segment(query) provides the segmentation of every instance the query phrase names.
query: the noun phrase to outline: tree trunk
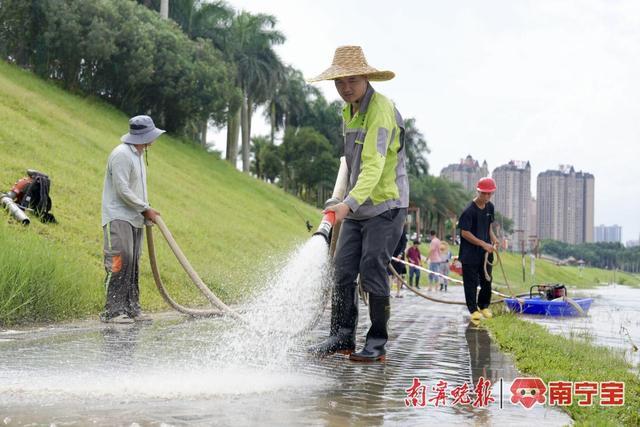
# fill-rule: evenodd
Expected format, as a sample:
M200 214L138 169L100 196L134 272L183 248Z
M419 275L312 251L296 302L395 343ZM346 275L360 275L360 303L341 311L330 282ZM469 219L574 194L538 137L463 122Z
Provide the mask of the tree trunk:
M270 122L271 128L270 137L271 143L273 146L275 138L276 118L276 106L274 101L271 102L270 111Z
M200 139L202 147L206 148L207 146L207 140L208 122L208 118L204 120L203 121L201 125L200 135Z
M238 150L238 139L239 135L240 119L241 109L239 106L236 111L229 114L228 120L227 131L227 137L226 160L236 167L237 158Z
M244 173L249 173L250 167L249 152L250 136L250 109L249 102L246 95L243 95L243 99L241 111L242 144L242 169Z
M160 14L163 19L168 19L169 15L169 0L161 0L160 9Z

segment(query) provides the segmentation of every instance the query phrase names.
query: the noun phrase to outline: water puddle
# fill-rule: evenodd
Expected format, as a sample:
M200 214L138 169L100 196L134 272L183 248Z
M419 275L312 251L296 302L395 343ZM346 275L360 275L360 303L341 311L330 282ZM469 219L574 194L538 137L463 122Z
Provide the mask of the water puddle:
M268 280L269 288L241 310L256 332L224 319L189 319L176 315L158 315L152 324L106 325L93 321L26 331L6 331L0 334L0 421L7 425L219 425L223 426L288 425L423 425L435 423L449 425L508 425L528 423L539 425L564 425L571 422L568 416L555 408L535 407L530 411L509 403L509 384L518 374L511 359L497 349L484 329L470 326L463 320L464 307L431 303L406 292L404 298L393 298L387 364L355 364L338 355L318 360L305 354L305 347L327 335L329 310L324 311L316 328L304 333L306 325L313 324L326 291L326 250L313 238L293 255L286 268ZM481 377L492 381L494 402L487 407L457 406L407 406L407 391L415 377L429 387L445 381L450 388L467 384L472 388ZM357 346L361 346L369 325L367 308L361 303ZM463 300L462 289L451 286L447 298ZM500 379L504 381L504 395L497 392Z

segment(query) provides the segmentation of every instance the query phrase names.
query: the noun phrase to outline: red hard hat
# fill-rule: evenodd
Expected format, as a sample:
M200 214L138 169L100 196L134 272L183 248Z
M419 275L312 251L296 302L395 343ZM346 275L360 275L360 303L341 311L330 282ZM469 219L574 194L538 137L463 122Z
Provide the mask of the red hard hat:
M497 187L495 181L490 177L483 177L478 181L476 190L480 192L491 193L495 192Z

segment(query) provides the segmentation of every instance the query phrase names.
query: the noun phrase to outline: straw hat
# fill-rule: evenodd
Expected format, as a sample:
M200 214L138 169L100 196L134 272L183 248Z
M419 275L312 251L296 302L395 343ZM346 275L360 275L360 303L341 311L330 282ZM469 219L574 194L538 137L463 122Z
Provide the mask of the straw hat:
M392 79L395 75L392 71L381 71L374 68L369 65L360 46L341 46L336 49L331 67L330 67L319 75L313 78L308 80L308 82L315 82L325 80L332 80L343 77L365 75L372 81L384 81Z

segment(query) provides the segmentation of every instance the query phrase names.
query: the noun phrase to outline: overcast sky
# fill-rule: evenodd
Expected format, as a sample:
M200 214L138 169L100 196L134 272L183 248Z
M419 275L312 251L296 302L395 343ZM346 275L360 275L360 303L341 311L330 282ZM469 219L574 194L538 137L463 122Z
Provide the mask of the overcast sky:
M530 160L532 168L532 193L539 172L566 164L595 175L595 224L617 224L623 226L623 240L638 239L640 232L640 17L640 1L561 0L501 1L391 1L228 0L235 9L274 14L287 41L276 49L283 61L301 70L307 78L317 75L330 65L335 48L341 45L361 45L371 66L396 72L396 78L388 82L373 83L375 88L395 101L404 118L415 117L417 126L425 136L431 151L428 157L432 174L437 175L443 167L470 154L481 161L486 159L490 170L511 160ZM338 99L332 81L318 84L329 100ZM257 133L267 130L260 116L253 125ZM214 137L219 146L220 135Z

